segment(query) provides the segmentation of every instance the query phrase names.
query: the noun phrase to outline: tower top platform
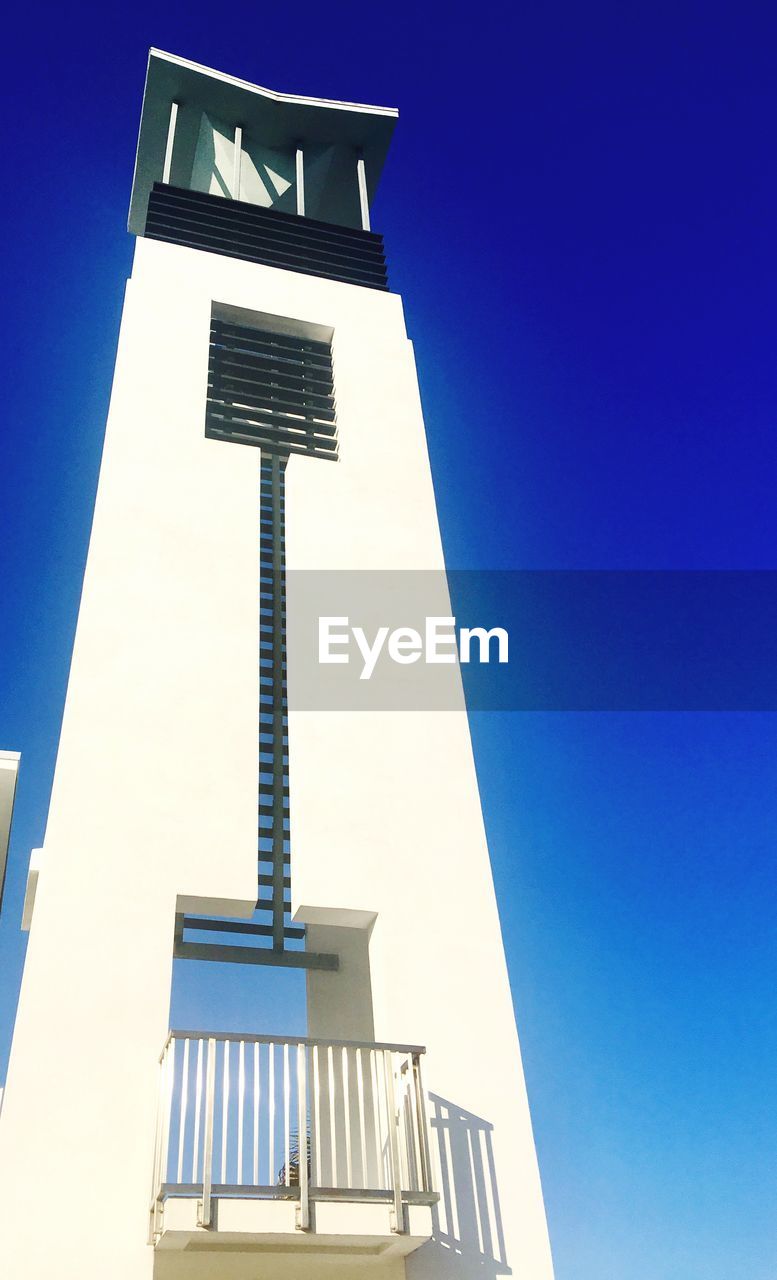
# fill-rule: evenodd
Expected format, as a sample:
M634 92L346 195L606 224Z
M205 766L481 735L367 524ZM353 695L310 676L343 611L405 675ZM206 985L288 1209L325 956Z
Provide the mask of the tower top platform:
M397 109L300 96L272 91L162 51L150 49L133 183L128 226L131 233L143 235L149 195L155 182L237 198L282 210L293 200L293 173L290 167L297 148L304 148L306 169L306 214L322 221L359 226L352 183L342 183L342 174L352 174L354 153L363 157L367 194L371 201L379 180L398 113ZM254 162L243 170L244 189L230 190L228 174L221 181L218 171L219 142L234 138L238 129L244 151ZM168 156L171 110L175 117L175 144Z

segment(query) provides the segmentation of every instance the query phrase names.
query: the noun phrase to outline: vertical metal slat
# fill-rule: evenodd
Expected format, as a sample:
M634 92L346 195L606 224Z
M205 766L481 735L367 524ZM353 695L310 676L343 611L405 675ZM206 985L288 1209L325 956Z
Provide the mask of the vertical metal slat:
M163 174L162 181L166 184L170 184L173 152L176 128L178 108L178 102L172 102L171 105L163 168Z

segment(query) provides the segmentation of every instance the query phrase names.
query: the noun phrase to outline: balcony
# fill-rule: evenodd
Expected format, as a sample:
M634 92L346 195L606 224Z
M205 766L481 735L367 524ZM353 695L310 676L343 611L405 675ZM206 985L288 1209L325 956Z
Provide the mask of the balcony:
M155 1276L164 1276L167 1252L209 1250L245 1253L251 1276L256 1276L259 1255L305 1250L356 1259L392 1259L411 1252L431 1238L433 1193L420 1047L178 1031L171 1032L162 1055L150 1235L156 1250Z

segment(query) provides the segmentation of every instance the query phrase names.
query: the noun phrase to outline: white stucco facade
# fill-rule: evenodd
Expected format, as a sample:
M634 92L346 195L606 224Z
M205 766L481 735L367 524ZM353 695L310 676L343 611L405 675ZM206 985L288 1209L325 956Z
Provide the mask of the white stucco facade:
M256 900L259 665L259 449L205 438L204 421L211 308L226 305L331 329L340 452L336 464L292 456L286 480L286 554L289 569L441 569L444 565L413 357L398 295L140 238L126 295L104 453L45 841L35 860L29 943L0 1126L0 1272L10 1280L242 1276L319 1277L381 1273L401 1280L471 1280L511 1274L524 1280L550 1280L552 1270L536 1157L465 712L290 711L289 722L293 910L308 927L308 948L341 955L338 973L312 972L308 981L309 1036L426 1045L425 1076L439 1204L412 1210L421 1247L405 1254L369 1244L388 1232L377 1207L332 1205L321 1211L320 1229L292 1248L279 1206L275 1232L251 1218L251 1248L241 1246L241 1209L198 1249L155 1250L147 1234L161 1048L168 1030L175 911L249 917Z

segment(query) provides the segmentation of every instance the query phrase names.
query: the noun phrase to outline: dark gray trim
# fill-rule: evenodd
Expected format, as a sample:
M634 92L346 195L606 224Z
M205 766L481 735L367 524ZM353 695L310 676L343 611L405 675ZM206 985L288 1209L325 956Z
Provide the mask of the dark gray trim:
M183 942L178 944L174 953L177 958L221 962L276 966L281 967L335 971L339 970L339 957L335 955L302 951L277 950L248 946L243 947L218 944Z

